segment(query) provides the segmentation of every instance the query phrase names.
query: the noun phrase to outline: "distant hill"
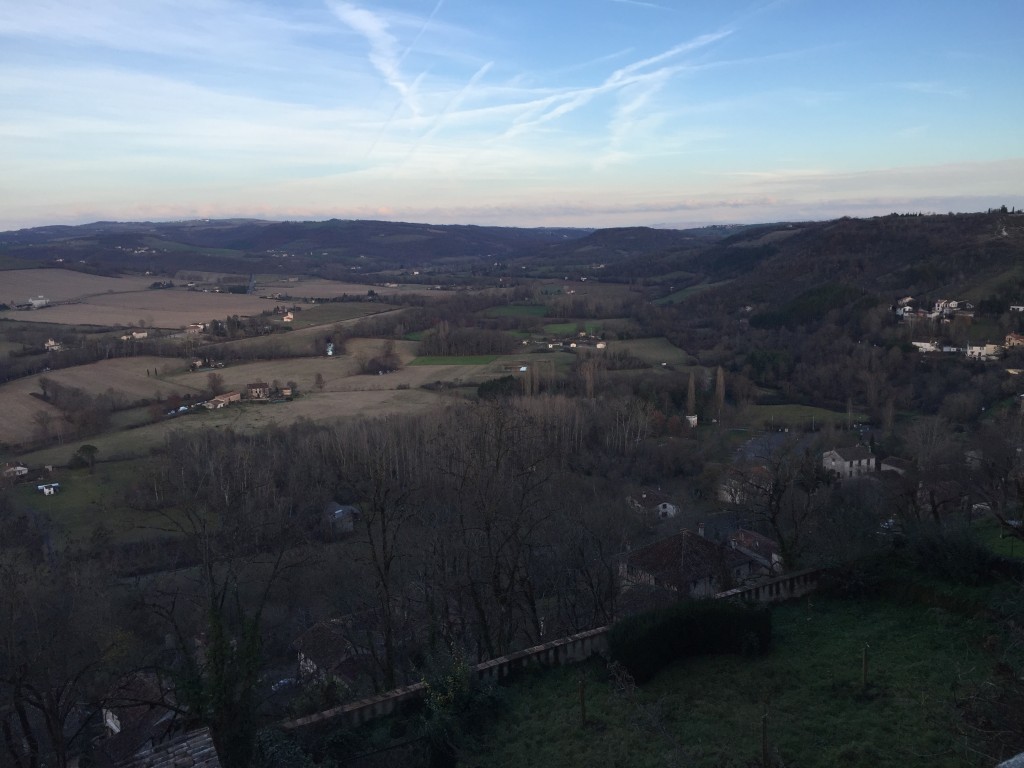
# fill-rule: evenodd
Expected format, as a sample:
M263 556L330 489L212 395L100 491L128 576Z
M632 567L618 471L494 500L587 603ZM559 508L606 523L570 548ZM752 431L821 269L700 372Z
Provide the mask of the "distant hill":
M1000 296L1008 304L1024 302L1024 214L979 213L935 216L898 216L805 223L785 223L743 228L715 242L672 248L628 258L607 269L609 278L645 278L650 285L671 285L676 290L690 286L711 286L701 300L727 295L731 303L781 305L823 287L841 285L845 290L832 292L832 300L854 300L865 293L888 300L905 295L926 298L954 297L979 301Z
M823 222L788 222L749 226L717 226L680 230L639 227L598 229L494 227L352 220L274 222L248 219L165 222L99 222L77 226L50 226L0 233L0 262L9 268L57 261L86 271L115 272L124 270L169 273L184 269L248 273L300 273L338 278L400 269L472 274L560 275L569 270L612 281L644 281L651 299L697 306L719 301L752 305L759 312L777 312L792 302L796 318L869 296L888 301L900 294L934 299L946 295L1006 304L1024 302L1024 214L1001 212L845 219Z
M50 226L0 233L0 255L33 262L63 259L68 262L100 264L113 268L171 271L184 268L247 272L278 270L286 259L288 271L318 273L327 264L354 266L365 272L399 267L483 263L506 260L548 245L587 236L593 230L564 228L524 228L445 225L334 219L320 222L271 222L255 220L207 220L158 223L99 222L80 226Z

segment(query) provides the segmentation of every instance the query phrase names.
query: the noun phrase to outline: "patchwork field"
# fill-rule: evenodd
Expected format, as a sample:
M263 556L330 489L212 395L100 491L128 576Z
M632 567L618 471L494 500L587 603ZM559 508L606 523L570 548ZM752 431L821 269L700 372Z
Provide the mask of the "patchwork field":
M184 362L172 359L153 357L136 357L100 361L89 365L57 370L20 379L0 385L0 406L4 412L0 423L0 443L17 443L32 437L34 428L33 416L39 411L49 411L55 418L60 414L57 410L31 393L41 393L38 380L43 376L62 384L80 388L91 394L98 394L112 389L125 393L129 400L154 399L174 394L196 393L205 385L205 381L175 381L174 376L184 370Z
M427 362L410 366L416 358L417 342L401 341L392 344L404 367L386 375L364 375L359 372L362 361L382 353L387 342L377 339L350 339L346 355L330 358L323 356L239 363L216 370L228 391L244 391L248 383L295 383L301 396L283 403L241 403L215 412L201 410L138 427L143 418L137 410L115 414L115 424L123 423L126 429L18 456L31 465L66 463L80 442L95 444L106 458L128 458L144 455L162 443L169 431L211 426L247 430L304 419L319 421L345 417L415 412L437 407L448 397L459 396L454 390L469 394L481 382L518 372L519 366L537 362L540 356L530 354ZM124 392L130 400L188 394L199 395L208 390L210 370L187 371L183 361L162 358L142 357L106 361L44 374L58 381L97 394L111 388ZM59 411L31 394L40 392L37 375L0 386L0 399L9 416L0 425L0 442L15 444L35 436L35 412L46 409L56 418ZM571 364L572 354L558 353L542 355L557 371ZM323 378L323 389L316 387L317 373ZM443 385L436 390L423 388Z
M169 329L181 329L190 323L207 321L232 315L251 316L273 308L275 302L255 296L171 289L167 290L138 290L119 293L103 293L83 298L80 303L64 304L31 311L8 311L0 313L0 317L29 322L43 322L73 325L81 324L126 326L140 324L150 327Z
M19 455L20 459L32 468L48 464L65 465L80 445L87 442L97 447L100 460L130 459L147 455L152 449L161 445L169 434L177 430L193 430L211 428L250 432L274 425L284 426L299 420L326 421L353 416L372 417L395 413L418 413L441 407L447 399L447 395L421 389L402 390L381 387L349 390L326 390L296 398L293 402L273 403L241 403L216 411L202 409L152 424L116 433L111 433ZM390 377L359 377L371 382Z

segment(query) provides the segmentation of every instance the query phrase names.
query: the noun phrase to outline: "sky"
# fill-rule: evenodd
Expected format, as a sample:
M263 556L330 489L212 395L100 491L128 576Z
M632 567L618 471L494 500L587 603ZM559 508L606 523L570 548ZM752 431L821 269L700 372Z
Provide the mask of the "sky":
M0 0L0 230L59 223L237 217L283 220L362 219L521 226L692 226L924 212L971 211L1024 204L1024 3L1020 0L843 0L514 0Z

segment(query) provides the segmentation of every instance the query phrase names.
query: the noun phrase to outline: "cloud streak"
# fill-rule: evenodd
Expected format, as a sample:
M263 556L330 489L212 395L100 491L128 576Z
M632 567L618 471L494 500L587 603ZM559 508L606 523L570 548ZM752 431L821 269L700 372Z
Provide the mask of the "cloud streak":
M369 60L373 67L399 95L403 104L413 115L418 117L420 112L415 96L415 82L409 83L401 75L401 62L405 54L399 54L398 41L390 31L388 23L384 17L368 10L340 0L331 0L328 5L337 18L366 40L370 47Z

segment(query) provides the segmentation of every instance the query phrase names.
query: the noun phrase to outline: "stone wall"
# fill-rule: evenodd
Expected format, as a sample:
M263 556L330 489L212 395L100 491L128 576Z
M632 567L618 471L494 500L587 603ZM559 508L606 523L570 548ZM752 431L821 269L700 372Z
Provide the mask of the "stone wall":
M735 599L747 602L764 603L778 602L803 596L812 592L817 588L818 580L822 572L820 569L808 569L787 574L749 586L726 591L715 595L715 599Z
M559 666L583 661L596 654L607 654L609 625L569 636L484 662L473 667L474 674L481 680L496 682L519 670L537 666ZM405 703L423 698L427 687L421 682L280 724L281 729L292 730L334 719L341 724L355 727L374 718L394 713ZM783 575L754 585L718 593L713 599L734 599L749 602L766 603L777 602L806 595L816 589L821 570L806 570Z

